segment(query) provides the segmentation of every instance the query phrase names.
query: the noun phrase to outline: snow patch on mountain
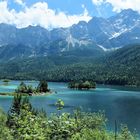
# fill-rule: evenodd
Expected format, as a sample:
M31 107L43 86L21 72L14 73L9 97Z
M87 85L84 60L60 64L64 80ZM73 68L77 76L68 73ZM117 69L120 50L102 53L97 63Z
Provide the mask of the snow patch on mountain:
M67 39L66 40L68 44L68 47L72 46L73 48L77 42L79 45L79 41L77 39L73 38L71 34L67 37Z
M114 51L121 48L123 47L111 48L108 49L102 46L103 45L98 45L98 47L100 47L103 51L107 52L108 51Z
M119 37L120 35L130 30L131 29L123 28L118 32L116 32L112 35L113 36L108 39L111 40L111 39Z
M99 47L104 51L108 51L108 49L107 49L101 45L98 45L98 47Z

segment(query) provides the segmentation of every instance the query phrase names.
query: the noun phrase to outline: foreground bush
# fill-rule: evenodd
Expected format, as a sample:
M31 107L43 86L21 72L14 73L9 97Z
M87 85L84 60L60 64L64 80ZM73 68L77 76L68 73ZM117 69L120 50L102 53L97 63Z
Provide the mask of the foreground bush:
M51 116L47 117L45 113L42 111L36 111L36 110L32 108L32 106L27 98L23 98L19 95L17 95L14 99L13 103L9 112L7 116L5 114L1 113L0 120L0 130L1 132L0 136L0 140L50 140L136 140L138 139L136 135L132 133L128 130L127 126L122 126L121 129L120 133L117 133L116 139L115 138L115 134L112 132L108 132L106 128L106 123L107 121L103 112L93 113L84 113L78 110L74 111L73 115L68 113L62 113L60 116L60 112L56 114L52 114Z
M6 124L7 118L6 114L1 110L0 111L0 140L12 140L13 138L11 134L10 130L7 126Z

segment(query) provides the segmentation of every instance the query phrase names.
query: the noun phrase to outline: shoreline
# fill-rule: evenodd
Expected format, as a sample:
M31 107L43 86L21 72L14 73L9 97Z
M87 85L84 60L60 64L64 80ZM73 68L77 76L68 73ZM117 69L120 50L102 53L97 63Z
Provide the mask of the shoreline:
M136 85L123 85L115 84L117 85L113 84L105 84L100 82L96 82L97 85L101 85L110 86L116 86L129 87L136 88L140 88L140 86ZM34 82L40 82L38 80L32 79L9 79L9 82L14 81L21 81ZM45 80L49 83L68 83L72 81L57 81L51 80L53 81L49 80ZM3 79L0 79L1 82Z
M5 97L3 96L8 97L14 97L15 94L22 94L20 95L27 97L25 96L30 97L43 96L48 96L56 93L54 92L56 91L52 91L50 92L44 93L34 94L30 95L26 93L17 93L13 92L9 93L11 92L5 93L1 93L0 91L0 97L2 96Z
M121 87L125 89L126 88L132 88L133 91L133 88L135 92L135 88L136 89L139 89L137 90L136 91L140 90L140 87L139 87L132 85L115 85L101 84L97 84L96 88L93 88L88 90L93 90L94 89L94 90L99 87L101 86L105 86L106 87L110 86L116 88L114 87L118 88L116 87ZM57 94L57 91L54 91L53 88L50 92L44 93L36 93L32 94L22 93L18 93L24 96L34 97L39 96L47 96L55 94ZM7 92L3 93L5 92L0 92L0 97L12 97L17 93L13 91L14 92L9 92L5 93ZM68 82L51 82L54 83L64 83L68 84ZM74 90L79 90L74 88L69 88L69 89ZM37 82L33 80L32 80L31 82ZM13 81L19 81L17 80L10 80ZM30 80L26 80L29 82L30 82ZM85 90L87 89L83 89L81 90Z

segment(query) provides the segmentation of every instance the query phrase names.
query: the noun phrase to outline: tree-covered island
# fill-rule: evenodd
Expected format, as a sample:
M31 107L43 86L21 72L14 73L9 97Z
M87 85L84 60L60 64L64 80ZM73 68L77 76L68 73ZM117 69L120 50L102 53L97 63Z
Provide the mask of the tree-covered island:
M16 96L14 95L19 94L23 96L32 96L43 95L47 95L52 93L53 92L49 89L47 81L43 80L41 80L37 86L38 87L33 87L32 85L28 85L22 81L14 92L0 93L0 96ZM5 81L4 84L5 86Z
M32 85L27 85L23 82L21 82L17 89L16 88L15 93L21 94L25 94L30 96L35 95L45 95L49 93L51 93L51 91L48 87L48 83L44 80L40 81L37 87L33 87Z
M68 85L68 87L72 89L83 90L95 89L96 87L96 83L92 81L81 81L77 82L70 82Z

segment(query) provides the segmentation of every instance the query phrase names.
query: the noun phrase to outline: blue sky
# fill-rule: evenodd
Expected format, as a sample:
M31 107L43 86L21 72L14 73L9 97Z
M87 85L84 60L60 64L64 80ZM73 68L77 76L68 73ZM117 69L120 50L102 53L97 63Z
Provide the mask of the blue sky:
M45 28L50 29L58 27L68 27L72 25L77 23L82 20L88 22L92 17L93 19L96 15L98 17L102 17L106 18L111 16L121 11L121 10L130 8L139 12L140 12L140 0L0 0L0 23L5 23L9 24L14 25L19 28L21 28L26 27L30 25L34 26L39 25Z
M72 14L70 15L77 14L81 14L83 11L82 5L84 5L88 11L90 16L106 17L104 18L112 16L115 13L112 10L112 6L110 4L106 4L99 6L95 5L92 1L93 0L24 0L24 4L25 2L27 7L28 5L28 7L33 5L34 4L38 2L45 2L47 3L49 8L52 9L59 11L62 11L68 14ZM13 0L9 0L8 3L9 8L12 9L14 8L16 11L19 11L24 8Z

